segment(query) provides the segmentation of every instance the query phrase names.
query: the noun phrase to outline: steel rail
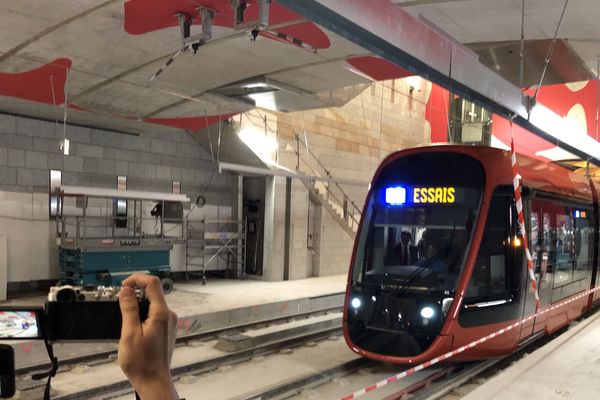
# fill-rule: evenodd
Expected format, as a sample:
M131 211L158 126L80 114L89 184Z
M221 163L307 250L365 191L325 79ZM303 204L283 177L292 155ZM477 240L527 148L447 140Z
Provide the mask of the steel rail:
M333 335L337 335L341 333L341 327L328 328L314 331L304 335L300 335L290 338L275 341L265 344L206 360L197 362L193 362L184 366L176 367L171 370L174 382L185 375L194 374L198 374L210 371L227 364L235 364L249 360L255 357L274 353L284 348L297 347L312 341L324 339ZM85 398L113 398L117 395L123 393L132 393L131 383L128 380L124 379L117 382L61 396L55 396L54 400L75 400Z
M195 333L179 336L176 340L176 345L199 340L205 341L215 339L223 334L259 327L263 325L274 324L284 321L289 320L301 319L309 316L342 310L343 305L335 306L321 308L314 310L277 317L222 327ZM109 360L111 356L116 356L117 352L117 344L115 343L116 348L91 354L67 358L59 361L59 366L63 368L67 366L72 366L83 363L89 363L95 361L105 361ZM16 369L17 378L36 372L47 370L50 366L50 362L27 366ZM334 294L335 295L343 294L342 292Z
M246 400L262 400L278 398L287 398L299 393L306 388L318 386L325 384L340 376L347 376L359 369L376 365L375 361L364 358L356 358L356 359L346 362L335 367L312 374L267 390L263 392L253 394L243 398Z

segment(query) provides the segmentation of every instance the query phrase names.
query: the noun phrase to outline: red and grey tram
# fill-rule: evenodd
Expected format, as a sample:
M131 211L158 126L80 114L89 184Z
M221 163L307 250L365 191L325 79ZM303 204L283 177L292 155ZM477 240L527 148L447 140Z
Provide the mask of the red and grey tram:
M376 171L366 200L350 266L344 311L344 336L351 349L364 357L402 364L421 363L464 345L535 313L535 300L531 288L514 199L510 152L489 147L441 145L399 151L387 157ZM528 240L533 259L542 309L588 290L596 285L598 272L598 199L595 182L557 164L518 156ZM456 356L455 361L475 360L514 352L522 344L545 333L551 333L578 317L596 301L600 295L595 293L544 314L508 332Z

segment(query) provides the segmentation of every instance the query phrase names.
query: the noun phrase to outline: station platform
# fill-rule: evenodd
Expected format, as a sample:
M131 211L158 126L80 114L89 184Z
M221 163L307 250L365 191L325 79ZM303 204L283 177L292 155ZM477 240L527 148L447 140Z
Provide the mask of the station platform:
M598 380L600 376L600 342L598 338L600 334L600 313L596 313L581 322L572 325L568 330L552 341L516 362L499 374L480 385L460 400L474 400L485 399L489 400L528 399L560 400L569 399L592 399L598 397Z
M306 313L343 305L347 275L330 276L278 282L268 282L253 280L210 280L207 285L202 285L201 280L185 282L176 281L172 292L166 296L167 304L178 316L178 336L183 336L209 332L235 326ZM20 341L12 340L2 342L11 344L15 348L16 368L20 369L47 362L48 357L42 341ZM54 346L57 357L61 360L104 352L116 348L116 342L104 342L100 343L58 343ZM46 294L41 293L10 299L4 302L0 302L0 306L18 306L37 307L42 306L46 299Z

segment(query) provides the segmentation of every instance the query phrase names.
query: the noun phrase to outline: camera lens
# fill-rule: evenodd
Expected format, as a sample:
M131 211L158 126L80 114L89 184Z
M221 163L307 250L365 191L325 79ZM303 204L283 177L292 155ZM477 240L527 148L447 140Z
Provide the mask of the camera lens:
M74 302L76 298L76 294L74 290L70 288L67 288L59 290L56 296L57 302L62 303L67 303Z

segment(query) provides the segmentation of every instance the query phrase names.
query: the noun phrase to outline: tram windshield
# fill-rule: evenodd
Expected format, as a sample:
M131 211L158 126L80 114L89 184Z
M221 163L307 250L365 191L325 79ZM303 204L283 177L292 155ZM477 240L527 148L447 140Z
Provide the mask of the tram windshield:
M463 269L473 229L479 209L484 185L484 174L481 164L474 159L463 154L443 153L428 153L405 157L394 161L382 170L373 185L359 238L352 280L358 284L384 285L389 289L423 292L455 290L459 274Z

